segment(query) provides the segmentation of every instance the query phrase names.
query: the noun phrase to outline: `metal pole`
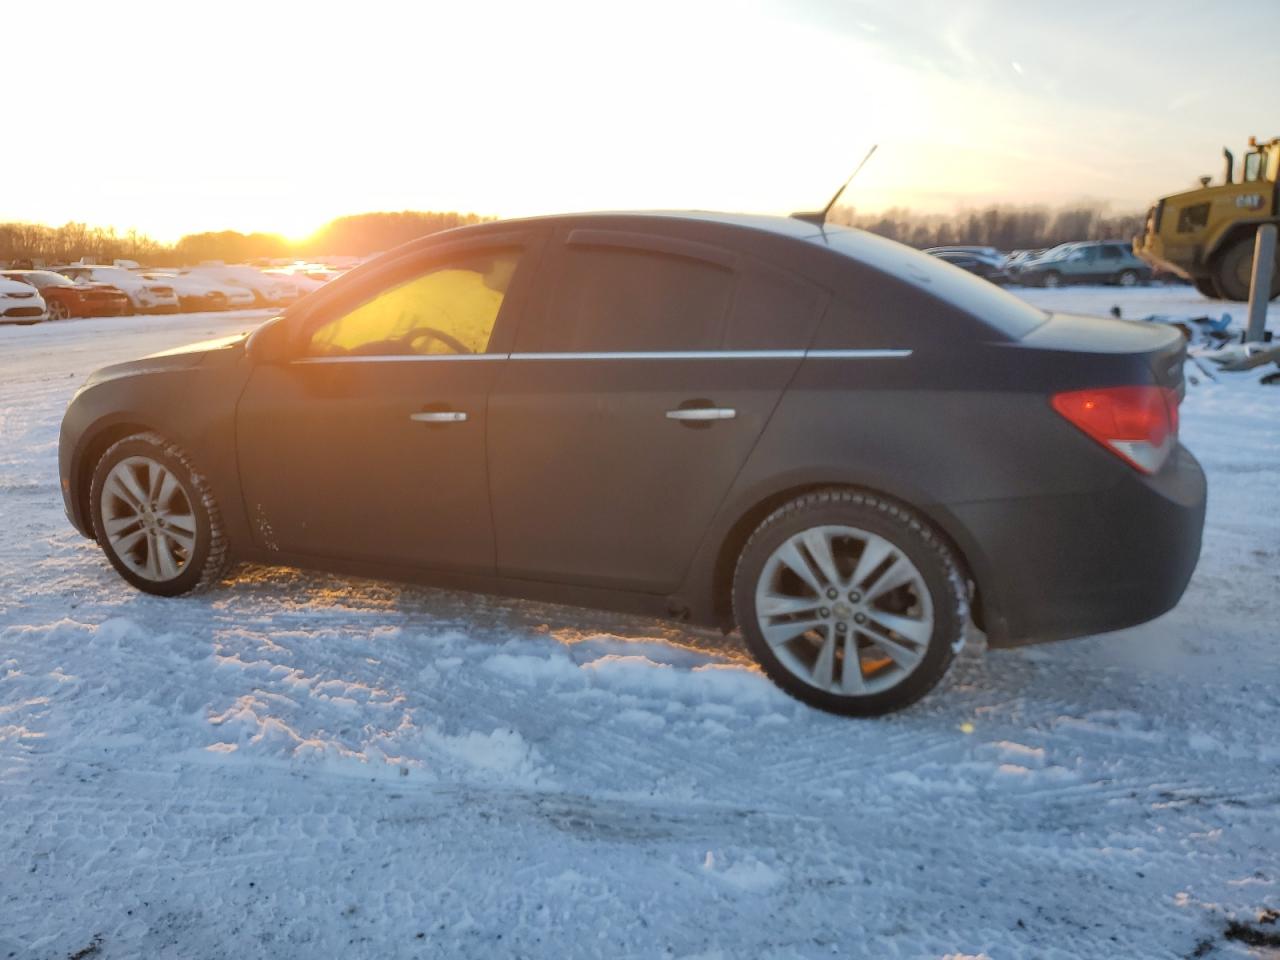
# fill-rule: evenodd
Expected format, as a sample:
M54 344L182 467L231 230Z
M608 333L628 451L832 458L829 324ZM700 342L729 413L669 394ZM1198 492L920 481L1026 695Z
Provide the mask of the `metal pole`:
M1271 293L1277 241L1277 224L1270 223L1260 226L1256 233L1249 302L1246 342L1263 342L1267 309Z

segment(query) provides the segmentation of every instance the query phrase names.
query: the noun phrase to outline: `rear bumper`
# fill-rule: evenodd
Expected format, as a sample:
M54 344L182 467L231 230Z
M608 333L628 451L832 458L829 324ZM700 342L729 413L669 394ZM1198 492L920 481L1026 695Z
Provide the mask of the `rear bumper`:
M1205 473L1190 452L1181 446L1159 474L1149 478L1133 473L1108 490L1088 494L953 505L950 509L982 554L979 577L984 624L991 646L1012 646L1107 632L1151 620L1178 604L1199 558L1207 492Z

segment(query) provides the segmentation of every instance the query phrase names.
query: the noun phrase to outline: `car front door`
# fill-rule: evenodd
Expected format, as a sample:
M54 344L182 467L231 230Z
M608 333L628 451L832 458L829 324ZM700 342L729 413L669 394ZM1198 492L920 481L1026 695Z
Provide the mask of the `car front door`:
M237 408L238 453L247 513L261 547L287 554L385 562L474 573L492 573L495 548L487 494L486 405L489 389L506 357L506 344L539 243L534 235L514 233L467 245L439 247L381 268L373 283L344 285L329 304L314 308L294 324L287 360L259 364L252 372Z
M718 506L763 429L800 358L825 296L797 279L719 248L663 237L604 230L563 230L550 253L534 308L523 318L510 362L502 367L490 398L489 429L490 488L497 541L497 570L501 576L665 594L677 588Z

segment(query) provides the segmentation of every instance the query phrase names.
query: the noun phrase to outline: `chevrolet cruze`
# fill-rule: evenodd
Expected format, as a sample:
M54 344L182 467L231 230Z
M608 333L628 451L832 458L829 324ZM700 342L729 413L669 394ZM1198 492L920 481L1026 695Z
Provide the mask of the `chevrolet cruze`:
M60 475L69 517L131 585L167 597L218 583L234 559L288 564L663 616L740 632L771 679L808 704L844 714L878 714L913 702L939 683L973 620L995 647L1115 630L1153 618L1178 602L1198 558L1206 492L1202 469L1177 440L1184 343L1170 328L1045 313L954 266L862 232L795 219L680 213L584 215L489 223L436 234L378 257L296 303L249 335L175 350L95 372L67 409L60 440Z

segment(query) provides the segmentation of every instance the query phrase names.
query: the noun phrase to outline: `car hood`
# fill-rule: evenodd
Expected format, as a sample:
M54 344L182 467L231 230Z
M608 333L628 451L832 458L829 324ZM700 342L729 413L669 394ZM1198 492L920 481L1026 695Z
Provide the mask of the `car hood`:
M216 355L229 358L243 351L248 332L231 336L194 343L155 353L136 360L104 367L92 372L85 383L85 387L110 380L137 375L189 369Z

